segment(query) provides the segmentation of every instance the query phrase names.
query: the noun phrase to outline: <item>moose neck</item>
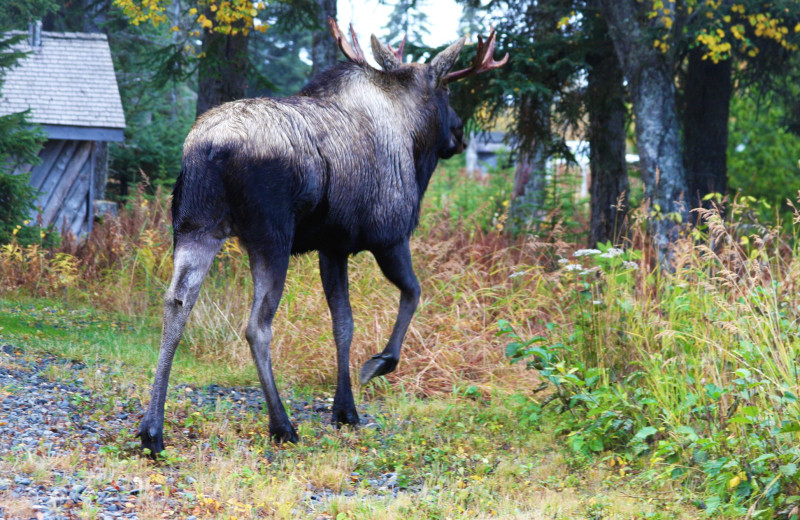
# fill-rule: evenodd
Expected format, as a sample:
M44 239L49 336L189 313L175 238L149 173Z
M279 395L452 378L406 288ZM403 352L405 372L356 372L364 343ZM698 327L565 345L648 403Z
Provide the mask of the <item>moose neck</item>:
M348 62L344 62L314 77L298 94L330 102L348 113L362 115L358 119L367 123L365 127L353 128L354 132L362 133L362 137L375 142L379 149L389 150L391 155L411 151L420 201L425 191L438 161L437 151L440 146L440 120L435 102L419 84L417 75L419 71L410 67L387 73Z

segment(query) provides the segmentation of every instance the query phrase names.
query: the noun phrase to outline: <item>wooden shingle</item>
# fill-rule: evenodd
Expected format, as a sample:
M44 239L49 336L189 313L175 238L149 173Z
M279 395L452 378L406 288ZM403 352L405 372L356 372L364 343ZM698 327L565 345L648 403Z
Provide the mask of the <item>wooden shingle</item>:
M51 126L108 129L106 140L121 140L125 119L106 35L99 33L65 33L44 31L42 35L40 46L32 47L27 39L17 44L16 49L29 53L13 68L5 73L0 94L0 116L31 109L30 121L43 125L44 129L53 136ZM28 34L18 32L7 34Z

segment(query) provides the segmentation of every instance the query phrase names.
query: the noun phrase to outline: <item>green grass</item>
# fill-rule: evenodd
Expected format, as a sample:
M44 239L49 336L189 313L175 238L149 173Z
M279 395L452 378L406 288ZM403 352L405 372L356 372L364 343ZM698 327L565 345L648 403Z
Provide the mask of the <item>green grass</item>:
M110 314L88 307L74 307L55 300L22 298L12 300L0 299L0 341L9 343L33 354L50 354L90 364L99 363L125 366L142 377L142 382L152 379L158 356L161 326L159 321L150 316L136 319L126 316ZM204 362L185 349L179 349L176 354L173 369L184 382L200 385L214 383L231 386L254 383L257 379L255 369L248 366L230 367Z

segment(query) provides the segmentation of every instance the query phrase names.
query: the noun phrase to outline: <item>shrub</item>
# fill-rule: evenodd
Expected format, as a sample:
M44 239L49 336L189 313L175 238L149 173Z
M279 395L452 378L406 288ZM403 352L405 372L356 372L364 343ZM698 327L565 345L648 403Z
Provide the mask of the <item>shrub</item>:
M546 326L535 327L542 333L530 338L516 332L510 322L500 322L500 330L510 341L505 353L513 363L522 362L539 371L547 397L536 399L550 413L571 449L585 458L610 450L619 458L640 463L640 477L650 484L676 482L705 495L701 505L709 516L747 513L750 518L797 517L800 498L800 471L798 382L800 343L800 309L795 300L800 280L800 253L794 240L774 228L743 223L741 215L752 207L750 199L733 203L726 222L718 211L703 211L705 227L676 244L676 272L671 275L649 270L647 250L601 248L577 251L561 259L559 268L546 276L543 293L552 295L541 304L559 309L560 318Z

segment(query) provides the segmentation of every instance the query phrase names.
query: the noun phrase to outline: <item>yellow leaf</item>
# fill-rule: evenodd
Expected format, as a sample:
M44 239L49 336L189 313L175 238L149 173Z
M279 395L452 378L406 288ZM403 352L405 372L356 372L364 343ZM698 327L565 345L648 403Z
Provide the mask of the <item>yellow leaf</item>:
M730 489L736 488L741 482L741 478L738 476L736 476L731 479L730 480L728 484Z

